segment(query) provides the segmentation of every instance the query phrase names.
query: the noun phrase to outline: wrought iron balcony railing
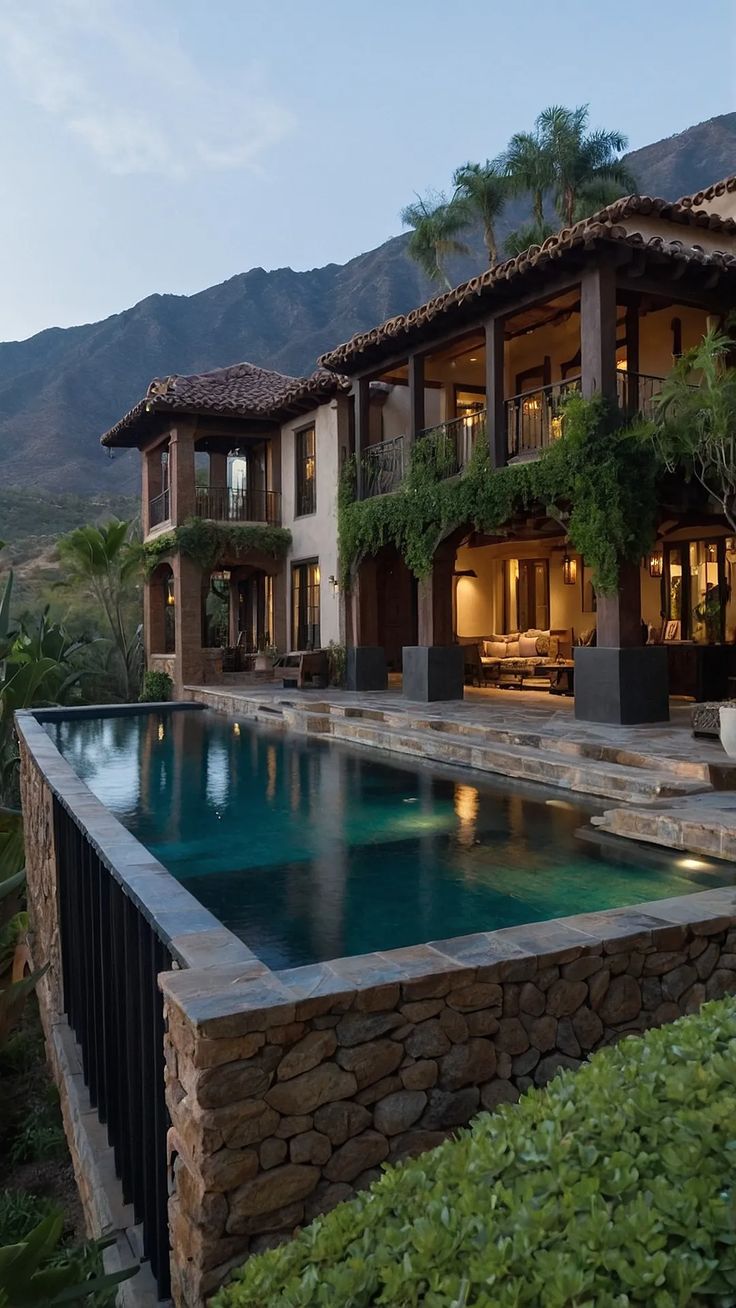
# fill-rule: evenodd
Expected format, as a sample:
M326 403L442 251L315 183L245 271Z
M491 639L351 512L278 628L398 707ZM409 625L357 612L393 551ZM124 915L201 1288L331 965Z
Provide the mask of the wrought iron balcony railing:
M396 490L403 480L405 469L404 446L406 438L402 435L393 439L366 447L362 454L361 465L361 498L366 499Z
M265 523L271 525L279 525L281 520L281 492L249 489L235 489L228 487L198 487L196 493L196 513L198 517L216 521Z
M417 436L417 455L430 462L439 478L454 477L468 466L477 443L486 438L487 424L487 413L484 408L425 430Z
M511 397L505 401L507 448L507 456L511 458L533 454L547 447L562 434L564 418L562 410L562 402L569 393L580 388L581 378L576 376L546 386Z
M169 520L170 516L170 491L167 486L161 494L152 498L149 502L149 528L151 529Z

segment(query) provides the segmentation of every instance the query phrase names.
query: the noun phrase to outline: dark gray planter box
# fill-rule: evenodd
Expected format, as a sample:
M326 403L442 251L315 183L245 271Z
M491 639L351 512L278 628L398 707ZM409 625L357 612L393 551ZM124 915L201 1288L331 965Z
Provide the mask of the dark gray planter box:
M575 672L575 716L577 720L625 725L661 722L669 720L667 649L663 646L621 647L576 647L574 652Z
M346 689L353 691L385 691L388 683L385 653L383 647L361 646L348 648L347 653L346 678Z
M462 700L464 696L464 650L461 646L403 647L403 694L407 699L419 702L450 700Z

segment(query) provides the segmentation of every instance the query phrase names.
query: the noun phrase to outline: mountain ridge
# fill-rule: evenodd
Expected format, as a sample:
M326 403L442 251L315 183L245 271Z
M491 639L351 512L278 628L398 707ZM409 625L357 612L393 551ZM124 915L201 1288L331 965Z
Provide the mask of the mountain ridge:
M128 454L107 462L99 445L99 435L140 398L152 376L203 371L245 360L296 375L311 371L317 356L341 341L397 313L405 312L437 292L406 252L408 236L403 233L343 264L331 263L305 271L254 267L188 296L159 291L101 321L67 327L49 327L25 340L0 343L0 450L5 484L68 492L124 494L136 489L137 458ZM674 200L736 170L736 112L719 116L631 153L627 158L642 192ZM471 255L454 260L449 271L458 282L477 271L485 262L479 233L471 237ZM508 206L498 232L500 239L528 218L528 203L519 199Z

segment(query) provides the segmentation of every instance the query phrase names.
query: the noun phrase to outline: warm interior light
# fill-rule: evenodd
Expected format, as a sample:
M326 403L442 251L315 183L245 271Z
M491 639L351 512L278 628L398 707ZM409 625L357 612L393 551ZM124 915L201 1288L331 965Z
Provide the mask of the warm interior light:
M663 574L663 555L661 551L654 551L649 558L649 573L652 578L661 578Z
M173 575L167 579L167 588L166 601L167 605L173 606L175 604L174 583Z
M313 579L314 577L314 585L316 586L320 585L321 576L320 571L319 565L315 565L314 570Z
M477 361L477 356L470 356L470 357L469 361L472 363L476 363Z
M562 565L563 581L564 585L575 585L577 578L577 559L565 554Z
M626 357L625 357L617 361L616 366L617 370L623 372L627 371L627 361Z
M241 734L240 728L240 724L236 722L233 725L233 735L237 737Z
M553 440L557 440L561 437L562 433L563 420L562 416L554 416L551 420L551 435Z

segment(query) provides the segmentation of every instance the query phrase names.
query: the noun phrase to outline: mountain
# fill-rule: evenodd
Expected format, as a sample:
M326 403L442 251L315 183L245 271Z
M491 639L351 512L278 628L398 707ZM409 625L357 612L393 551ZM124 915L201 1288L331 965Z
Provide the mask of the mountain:
M0 463L5 487L16 485L57 492L124 494L137 488L137 455L122 453L110 461L99 447L98 436L140 398L152 376L200 371L245 360L298 375L310 371L318 354L391 315L409 310L432 294L434 289L406 253L406 235L397 237L343 265L332 264L302 273L283 268L267 272L258 267L191 296L153 295L102 322L64 329L52 328L21 342L0 344ZM642 192L674 199L736 171L736 113L728 113L631 153L627 159ZM484 265L480 239L475 239L471 256L456 261L451 271L459 281ZM528 218L528 206L521 201L508 208L499 236Z

